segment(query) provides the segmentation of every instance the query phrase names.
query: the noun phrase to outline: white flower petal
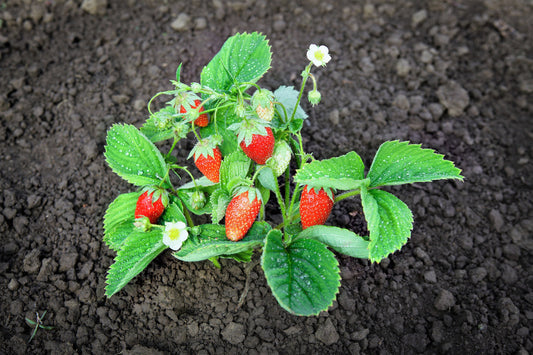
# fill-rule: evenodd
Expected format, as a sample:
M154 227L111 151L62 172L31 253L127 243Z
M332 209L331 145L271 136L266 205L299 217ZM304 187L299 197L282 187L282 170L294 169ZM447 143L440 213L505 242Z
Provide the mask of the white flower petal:
M313 62L315 58L315 54L318 49L318 48L315 44L311 44L307 52L307 57L309 61Z
M188 237L188 233L186 224L182 222L167 222L165 225L165 229L163 233L163 243L169 247L174 250L179 250L184 242Z
M329 55L329 51L328 47L324 45L318 46L314 44L311 44L307 52L307 58L316 66L324 66L331 60L331 56Z

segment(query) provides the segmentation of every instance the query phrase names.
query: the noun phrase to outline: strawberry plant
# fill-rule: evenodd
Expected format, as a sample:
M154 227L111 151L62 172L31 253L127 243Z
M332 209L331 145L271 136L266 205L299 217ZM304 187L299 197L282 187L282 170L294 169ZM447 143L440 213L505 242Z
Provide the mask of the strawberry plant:
M140 128L127 124L115 124L108 131L105 152L106 161L114 172L136 187L137 191L120 194L109 206L104 217L104 242L118 254L107 275L106 296L112 296L143 270L155 257L170 247L176 260L188 262L210 260L220 268L220 257L249 263L255 250L261 253L261 266L274 296L283 308L296 315L315 315L331 306L340 286L339 268L335 253L378 262L401 248L409 239L413 224L412 212L399 198L384 189L388 186L444 179L462 179L459 168L432 150L408 142L390 141L382 143L367 170L360 156L353 151L341 156L318 160L305 151L301 131L307 115L301 106L306 84L310 79L313 85L306 98L314 106L322 100L312 68L324 66L331 59L327 47L311 45L307 54L309 62L303 71L301 87L281 86L273 92L256 84L271 66L271 52L267 39L259 33L243 33L230 37L210 62L203 68L199 83L181 83L179 64L171 90L158 93L154 97L168 97L167 105L152 111L153 98L148 104L149 117ZM369 235L359 235L350 230L325 224L333 208L343 200L359 194ZM195 145L189 156L194 162L191 167L177 159L174 150L181 139L194 139ZM265 207L281 211L282 221L276 224L270 220Z

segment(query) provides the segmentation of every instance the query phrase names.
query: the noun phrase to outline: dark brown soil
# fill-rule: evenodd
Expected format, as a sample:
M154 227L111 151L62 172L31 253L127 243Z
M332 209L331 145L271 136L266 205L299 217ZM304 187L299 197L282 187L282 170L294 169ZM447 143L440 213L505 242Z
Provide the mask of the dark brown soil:
M329 1L196 0L173 3L165 1L110 1L93 15L81 9L81 0L32 1L0 0L0 353L122 353L127 354L206 353L374 353L527 354L533 352L533 196L532 192L533 160L533 5L531 1ZM164 253L111 300L104 297L105 274L115 254L102 243L102 218L110 200L133 188L111 172L102 157L107 128L114 122L140 123L147 117L146 102L156 92L169 89L178 63L182 61L184 82L199 81L200 71L230 35L244 31L260 31L269 37L273 53L272 69L260 83L273 89L281 85L298 85L309 43L327 44L334 58L325 69L316 70L323 102L314 108L304 104L311 117L304 129L306 150L323 159L356 150L369 165L378 146L385 140L408 140L437 150L462 168L465 182L442 181L390 189L412 208L416 220L412 238L404 248L378 265L339 256L343 284L333 308L317 317L294 317L278 306L257 263L250 272L250 290L241 309L235 309L245 285L247 265L225 260L220 271L209 262L183 263ZM337 205L328 223L359 230L363 229L359 200L351 200ZM54 326L53 330L40 329L28 345L31 329L24 320L46 311L44 324ZM170 25L183 12L191 17L180 32ZM191 148L183 145L182 156Z

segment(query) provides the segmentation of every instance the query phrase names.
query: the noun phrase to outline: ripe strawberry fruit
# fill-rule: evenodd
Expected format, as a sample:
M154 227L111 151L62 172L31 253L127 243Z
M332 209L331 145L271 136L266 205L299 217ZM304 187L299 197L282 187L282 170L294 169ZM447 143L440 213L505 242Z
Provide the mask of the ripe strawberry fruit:
M197 126L202 127L206 127L207 126L209 122L209 118L207 113L201 113L205 110L203 109L205 108L201 107L199 109L199 116L194 120L194 124ZM201 103L201 101L197 99L195 99L193 104L189 105L192 109L196 109ZM183 105L183 103L180 107L180 113L185 114L186 114L188 110L184 107L188 104Z
M311 188L306 185L302 192L300 203L300 210L302 230L314 225L321 225L325 223L331 212L333 205L333 201L334 197L331 191L326 192L323 188L319 188L318 193L316 188Z
M238 143L245 154L255 162L260 165L264 165L266 161L272 156L274 148L275 140L271 129L268 127L266 122L255 119L246 118L239 122L231 125L227 128L230 130L236 131Z
M243 238L252 226L259 212L261 204L261 200L259 192L255 189L248 189L243 192L238 193L229 203L226 210L225 221L226 237L232 241L238 241Z
M221 142L219 138L211 136L211 137L203 139L197 143L189 155L189 158L194 155L194 162L198 169L211 181L215 183L219 183L220 165L221 167L222 156L221 152L217 145Z
M136 203L135 216L136 220L138 218L147 217L152 224L156 223L159 218L163 213L168 203L168 197L165 192L161 192L160 190L147 190L140 195Z
M255 162L260 165L264 165L267 159L271 157L273 153L275 141L272 131L269 127L265 127L267 135L253 134L250 144L246 144L245 140L240 141L240 146L244 153Z
M215 183L219 183L219 173L221 164L222 156L220 149L217 147L212 150L212 154L205 156L201 154L198 157L195 153L195 164L200 171L211 181Z

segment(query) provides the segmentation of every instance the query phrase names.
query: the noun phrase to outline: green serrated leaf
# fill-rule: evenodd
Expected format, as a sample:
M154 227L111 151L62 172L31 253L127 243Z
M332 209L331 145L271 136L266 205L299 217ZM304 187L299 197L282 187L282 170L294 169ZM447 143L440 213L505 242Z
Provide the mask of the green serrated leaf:
M135 219L134 215L138 198L142 191L120 194L109 206L104 217L104 242L112 249L116 251L120 249L124 241L132 231L135 228L133 224Z
M241 150L237 150L227 156L225 156L220 168L220 182L222 186L227 186L230 181L235 178L244 178L247 176L251 163L251 159L244 154Z
M181 249L172 255L180 260L188 262L205 260L217 256L239 254L253 249L262 245L266 235L271 228L269 224L265 222L255 222L244 238L238 242L234 242L227 239L225 232L225 226L209 224L201 226L201 233L197 236L191 235L183 245Z
M264 166L265 167L261 167L261 171L259 172L257 177L261 185L274 192L277 190L277 178L275 177L271 168Z
M173 201L169 203L162 216L161 217L162 221L167 222L176 222L180 221L186 223L187 223L186 218L183 212L183 208L179 202L180 201L173 196L171 197Z
M255 32L250 34L246 33L241 34L237 34L227 39L221 49L202 71L201 76L201 84L210 88L219 93L229 93L234 85L238 83L248 82L253 83L260 79L270 68L271 58L270 46L265 36Z
M349 190L361 188L364 184L364 165L358 154L354 152L350 152L345 155L319 161L316 160L306 165L301 169L298 170L295 176L295 181L302 185L308 185L314 187L325 187L343 190Z
M118 252L114 263L109 268L106 280L106 287L105 296L110 297L121 289L132 279L145 269L148 264L163 251L167 248L162 241L162 231L159 229L152 229L151 231L145 232L134 230L123 243L122 247Z
M462 181L461 170L455 167L454 163L448 160L443 159L443 155L435 153L432 149L422 149L420 144L409 144L409 142L389 141L382 144L375 155L374 160L366 177L370 180L370 187L405 184L417 182L425 182L442 179L458 179Z
M165 176L167 171L167 166L160 152L152 142L133 125L121 124L114 124L108 132L104 154L109 165L115 173L127 181L137 186L158 185ZM168 183L165 182L161 187L168 188Z
M266 236L261 262L268 283L275 297L283 308L294 314L305 316L316 315L322 311L327 310L332 304L340 286L340 279L338 263L333 253L327 249L324 244L312 239L300 239L285 247L282 240L282 233L278 230L273 230Z
M239 253L228 255L222 255L220 256L221 258L232 259L238 262L250 262L253 255L254 250L252 249L250 250L244 251Z
M371 262L378 262L392 253L400 249L409 239L413 225L413 218L412 213L406 204L395 196L387 192L375 189L371 190L362 189L361 196L364 214L367 221L367 226L370 233L369 253Z
M332 226L317 225L309 227L301 232L295 237L292 240L293 242L303 238L316 240L325 244L340 253L357 258L369 259L369 249L368 251L369 242L350 230Z
M231 195L224 189L222 188L215 191L211 196L210 202L211 204L211 215L213 223L219 223L224 217L227 206L231 200Z
M276 102L281 103L276 105L276 108L280 114L284 116L282 121L287 123L291 117L295 108L299 95L299 91L295 90L293 86L281 86L274 92L275 100ZM308 116L299 104L297 109L290 127L291 132L295 132L301 129L303 122ZM285 109L284 111L280 104L282 104ZM283 126L283 124L279 123L277 125ZM284 115L286 111L287 116Z

